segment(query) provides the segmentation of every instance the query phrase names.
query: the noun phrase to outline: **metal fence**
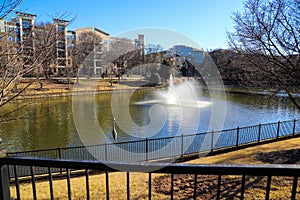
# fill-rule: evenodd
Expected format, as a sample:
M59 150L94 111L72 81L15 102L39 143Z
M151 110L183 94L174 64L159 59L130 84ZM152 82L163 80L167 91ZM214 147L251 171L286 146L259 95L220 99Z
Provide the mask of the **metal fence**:
M300 176L300 167L296 165L208 165L174 164L167 165L161 163L135 164L93 161L76 161L57 159L16 157L7 157L5 158L0 158L0 199L20 199L24 196L18 172L18 168L26 166L30 169L30 183L31 187L27 190L26 198L30 198L35 200L41 198L41 192L49 196L43 196L43 199L58 199L61 194L65 194L66 199L137 199L153 199L160 192L164 194L165 198L174 199L242 199L246 198L255 199L300 199L298 176ZM80 197L75 195L79 193L73 185L72 170L82 170L83 179L80 186L83 190ZM36 168L43 168L46 172L44 179L47 187L39 188L35 171ZM63 178L65 182L64 186L57 187L58 182L54 181L55 174L53 173L57 168L61 168L65 169L65 173L61 174L60 179ZM144 174L142 182L146 184L145 190L141 190L144 185L136 185L132 180L136 173L141 172ZM164 191L158 186L162 183L156 180L158 176L163 177L167 180L168 184L164 185L166 187ZM8 171L8 166L15 171L13 181L9 182ZM118 171L126 176L125 181L120 180L121 174L113 174ZM91 172L97 171L96 179L91 180ZM103 187L95 185L95 182L101 182ZM136 190L143 191L143 194L136 194ZM203 183L209 185L209 188L203 187ZM112 184L112 181L118 181L118 184ZM181 174L185 176L178 179ZM96 195L96 191L102 191Z
M176 159L186 155L204 152L210 152L222 149L237 147L253 143L257 143L258 144L265 141L290 136L298 135L300 132L300 119L295 119L293 120L264 124L260 124L255 126L239 127L235 129L230 129L210 132L161 138L156 138L133 141L111 143L89 146L85 146L65 148L58 148L42 150L8 153L8 156L53 158L77 160L93 160L127 162L141 162L164 159ZM29 168L24 167L24 169L18 168L18 172L19 176L27 176L31 173ZM35 173L45 173L44 170L36 168ZM10 167L10 177L14 177L14 170ZM60 171L63 169L58 169L56 170Z

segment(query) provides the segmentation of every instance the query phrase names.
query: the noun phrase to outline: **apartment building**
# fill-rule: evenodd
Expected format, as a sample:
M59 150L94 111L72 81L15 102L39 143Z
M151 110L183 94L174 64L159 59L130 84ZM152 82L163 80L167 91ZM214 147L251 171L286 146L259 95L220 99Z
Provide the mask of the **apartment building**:
M68 37L67 31L67 27L69 23L69 21L68 20L56 19L57 18L53 19L53 23L55 28L56 36L55 55L55 59L53 64L54 64L52 68L53 68L53 73L55 73L59 75L60 76L67 75L72 72L70 70L70 68L67 68L67 58L68 54L67 50L67 35Z
M123 38L111 37L109 33L103 31L95 27L78 28L75 30L68 30L69 21L55 18L52 23L45 24L40 22L35 22L37 16L33 14L21 12L16 12L16 17L6 20L0 18L0 66L16 65L17 63L10 63L12 56L20 52L22 60L18 59L19 64L24 67L32 65L35 58L39 55L38 49L42 49L49 44L49 40L54 41L55 43L49 51L48 59L43 61L31 75L33 76L37 73L46 75L46 77L51 75L58 76L75 76L78 74L90 77L100 77L103 73L108 71L109 58L110 47L122 44L128 49L133 48L144 48L144 36L140 35L134 40Z
M35 45L32 39L34 35L34 22L36 15L21 12L17 12L17 17L11 19L7 21L3 19L0 19L0 42L1 58L1 62L8 66L16 64L12 59L12 58L16 53L20 51L20 47L23 49L20 62L24 62L24 68L32 62L31 56L32 56L34 51Z
M95 27L88 27L86 28L79 28L75 30L75 44L77 51L75 55L74 53L73 59L79 67L79 73L84 74L88 76L99 76L106 70L104 66L105 64L103 60L103 54L109 51L110 37L109 33L107 33Z
M60 75L66 73L66 66L67 48L65 44L66 42L68 21L59 19L54 19L52 24L35 23L36 15L22 12L16 12L16 17L8 20L2 19L0 21L0 36L1 66L14 66L18 64L24 68L33 64L34 64L39 55L37 54L41 53L38 49L42 49L49 44L49 39L56 43L54 44L52 49L48 49L51 51L51 56L49 56L50 61L42 61L48 66L37 66L32 75L36 73L41 73L45 71L45 69L53 74ZM18 55L18 59L12 59ZM41 67L45 68L42 70Z

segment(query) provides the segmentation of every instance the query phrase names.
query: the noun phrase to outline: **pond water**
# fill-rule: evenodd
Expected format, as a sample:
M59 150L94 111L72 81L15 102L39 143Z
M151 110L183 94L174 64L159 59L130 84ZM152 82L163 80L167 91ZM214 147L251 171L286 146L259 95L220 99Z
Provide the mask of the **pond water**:
M36 99L24 101L15 101L9 106L16 107L21 105L25 102L30 104L18 112L15 116L24 117L10 123L2 124L0 128L0 136L3 141L1 145L11 151L33 150L62 147L69 147L82 145L82 139L89 141L89 144L97 144L107 142L112 142L111 132L112 130L113 119L116 118L118 135L118 141L122 141L135 140L139 138L145 138L173 136L180 134L192 134L196 132L207 132L214 128L212 125L212 118L218 122L218 115L212 115L212 109L213 104L219 104L226 107L225 113L220 113L220 116L225 116L222 128L225 129L268 123L298 118L300 114L287 97L276 97L271 99L267 96L262 95L242 94L226 94L226 99L216 99L213 103L208 95L203 94L197 97L200 103L196 107L187 105L188 109L182 109L181 106L168 105L164 106L160 105L155 107L157 103L152 100L156 98L157 92L150 91L133 93L127 106L120 102L125 102L128 94L123 92L116 95L108 94L84 95L76 98L76 103L73 96ZM112 109L111 105L114 100L119 104Z

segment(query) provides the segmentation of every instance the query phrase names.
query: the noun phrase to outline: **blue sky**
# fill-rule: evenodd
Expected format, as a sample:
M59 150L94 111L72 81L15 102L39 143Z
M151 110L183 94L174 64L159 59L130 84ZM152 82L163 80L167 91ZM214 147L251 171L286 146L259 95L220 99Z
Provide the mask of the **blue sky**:
M18 7L17 11L22 11L38 15L36 21L51 21L52 17L57 17L63 13L67 14L63 17L69 20L76 16L74 22L70 25L68 29L72 30L83 27L94 26L114 36L118 35L123 32L138 28L153 27L172 30L180 33L190 38L200 46L205 49L226 48L226 31L232 31L233 27L231 17L232 11L243 11L243 0L187 0L185 1L173 0L89 0L85 1L79 0L23 0L23 3Z

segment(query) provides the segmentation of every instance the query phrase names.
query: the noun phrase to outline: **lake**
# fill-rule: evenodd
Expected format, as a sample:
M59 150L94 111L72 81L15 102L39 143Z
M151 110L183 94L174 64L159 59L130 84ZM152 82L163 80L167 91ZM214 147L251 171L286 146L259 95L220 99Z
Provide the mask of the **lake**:
M153 101L158 95L152 91L140 91L132 94L127 103L128 93L122 92L115 94L103 94L61 97L57 97L15 101L9 106L16 107L29 103L31 103L15 114L22 119L10 123L2 124L0 128L0 135L3 141L1 147L7 148L10 152L14 151L33 150L62 147L70 147L82 145L82 140L89 144L97 144L107 142L112 142L111 134L114 116L116 120L118 135L118 141L136 140L140 138L150 138L171 136L183 134L192 134L196 132L206 132L214 129L214 121L220 121L219 115L213 115L212 110L213 104L219 104L227 107L219 114L225 118L221 128L226 129L274 122L293 119L299 117L299 111L295 108L287 97L280 96L273 98L264 95L242 94L226 94L226 99L216 99L212 102L208 94L202 94L197 97L199 101L197 108L190 106L185 110L181 106L167 105L161 105L157 106L158 102Z

